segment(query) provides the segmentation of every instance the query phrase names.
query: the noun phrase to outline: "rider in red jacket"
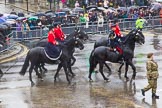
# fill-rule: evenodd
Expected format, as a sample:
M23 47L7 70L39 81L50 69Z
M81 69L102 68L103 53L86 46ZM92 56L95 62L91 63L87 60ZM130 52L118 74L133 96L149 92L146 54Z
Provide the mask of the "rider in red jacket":
M115 34L114 40L113 38L113 44L111 43L113 46L112 47L116 48L116 49L122 56L123 52L121 48L120 49L120 44L122 36L122 34L121 34L118 22L117 18L115 21L114 19L114 23L115 24L111 25L112 32L113 30Z
M110 44L113 49L114 50L118 51L120 55L119 58L119 62L120 60L122 64L123 59L122 61L123 50L122 50L120 42L121 42L122 34L121 34L118 22L117 18L115 21L114 19L114 24L111 25L111 29L114 33L113 38L110 38Z
M48 33L48 42L54 44L52 45L57 45L59 43L56 41L56 37L53 30L50 30Z
M58 24L54 24L54 29L53 30L55 34L56 38L56 40L60 41L64 41L65 37L60 25Z

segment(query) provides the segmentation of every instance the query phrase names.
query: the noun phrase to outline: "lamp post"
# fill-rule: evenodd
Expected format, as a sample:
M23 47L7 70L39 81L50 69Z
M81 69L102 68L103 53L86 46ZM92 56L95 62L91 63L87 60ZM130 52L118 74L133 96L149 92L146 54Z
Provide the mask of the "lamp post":
M28 11L28 0L26 0L27 6L27 13Z
M5 1L5 6L6 4L6 0Z
M54 0L54 13L56 8L55 6L56 6L55 2L57 1Z

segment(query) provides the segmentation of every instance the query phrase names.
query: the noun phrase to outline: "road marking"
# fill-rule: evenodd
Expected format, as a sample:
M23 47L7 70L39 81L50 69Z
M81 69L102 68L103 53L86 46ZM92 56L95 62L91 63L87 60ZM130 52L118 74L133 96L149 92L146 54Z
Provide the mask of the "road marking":
M0 63L3 63L15 60L18 58L19 58L27 54L28 50L29 49L25 46L19 43L17 43L18 45L22 47L23 50L24 51L19 54L12 57L10 57L6 59L0 61Z

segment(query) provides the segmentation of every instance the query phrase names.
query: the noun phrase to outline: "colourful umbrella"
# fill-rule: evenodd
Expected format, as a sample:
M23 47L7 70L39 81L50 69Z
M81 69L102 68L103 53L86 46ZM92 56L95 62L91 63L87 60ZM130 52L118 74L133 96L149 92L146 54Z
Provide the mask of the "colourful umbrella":
M32 16L27 19L29 20L37 20L39 18L36 16Z

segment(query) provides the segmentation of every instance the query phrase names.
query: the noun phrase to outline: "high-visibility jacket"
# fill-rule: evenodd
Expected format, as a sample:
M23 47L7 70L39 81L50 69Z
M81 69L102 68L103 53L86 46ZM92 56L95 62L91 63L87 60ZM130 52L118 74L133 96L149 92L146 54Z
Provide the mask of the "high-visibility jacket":
M137 19L136 22L136 26L137 30L138 28L142 29L144 25L145 21L145 19Z

